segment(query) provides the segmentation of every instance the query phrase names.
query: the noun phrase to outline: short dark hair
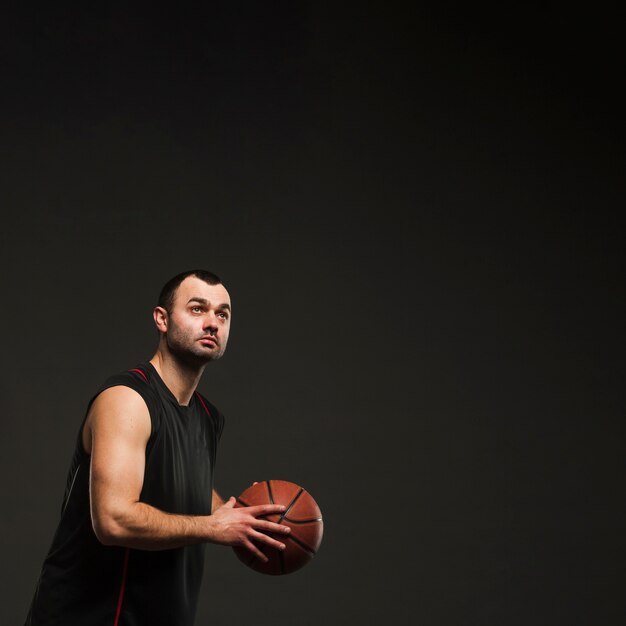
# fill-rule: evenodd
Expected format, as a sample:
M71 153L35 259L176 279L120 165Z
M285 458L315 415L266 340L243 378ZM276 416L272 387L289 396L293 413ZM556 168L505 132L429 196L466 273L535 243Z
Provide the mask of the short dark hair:
M192 276L196 277L210 285L216 285L222 283L221 279L215 274L206 270L198 269L183 272L175 276L166 282L161 291L158 300L158 305L170 313L174 300L176 292L181 283L188 277Z

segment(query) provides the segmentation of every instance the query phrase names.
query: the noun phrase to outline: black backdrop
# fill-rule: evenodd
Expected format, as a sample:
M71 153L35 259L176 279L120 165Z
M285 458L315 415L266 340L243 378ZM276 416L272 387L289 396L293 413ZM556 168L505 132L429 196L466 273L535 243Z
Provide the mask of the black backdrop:
M197 624L411 624L438 625L619 624L624 620L623 364L624 256L619 218L624 199L624 140L619 87L623 77L622 15L547 5L494 10L399 9L388 4L350 9L313 3L230 3L165 10L114 7L3 8L1 158L3 327L0 466L2 485L0 623L22 624L56 521L73 444L87 398L106 376L151 356L156 344L150 313L161 284L174 273L200 265L219 273L229 288L235 303L231 344L223 360L209 367L200 386L228 418L218 460L217 484L224 496L238 493L255 479L282 478L303 484L319 500L327 529L320 553L309 567L287 578L264 577L244 568L228 549L210 546Z

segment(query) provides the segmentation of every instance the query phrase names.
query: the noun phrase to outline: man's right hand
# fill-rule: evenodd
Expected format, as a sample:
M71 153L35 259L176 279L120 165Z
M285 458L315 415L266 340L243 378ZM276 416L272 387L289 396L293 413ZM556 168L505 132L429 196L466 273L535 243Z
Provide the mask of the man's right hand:
M244 547L263 562L268 562L267 558L253 542L261 543L279 550L283 550L285 545L269 536L266 532L285 534L291 532L289 527L258 518L262 516L281 513L285 511L284 505L269 504L235 508L236 499L232 496L228 501L214 511L208 519L210 526L210 541L218 544Z

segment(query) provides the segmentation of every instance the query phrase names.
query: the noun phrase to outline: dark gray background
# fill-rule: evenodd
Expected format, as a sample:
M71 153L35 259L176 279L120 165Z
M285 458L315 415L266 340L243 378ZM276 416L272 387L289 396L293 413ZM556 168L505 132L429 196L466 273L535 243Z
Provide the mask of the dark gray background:
M224 496L238 493L255 479L282 478L303 484L321 504L325 519L325 540L313 564L290 577L264 577L246 569L228 549L210 546L197 624L343 625L348 624L496 625L617 624L624 620L624 252L619 217L624 205L624 139L619 88L623 78L623 15L549 4L497 10L400 9L389 4L352 10L315 3L229 3L189 9L129 9L113 4L91 7L5 8L2 23L1 170L3 327L0 466L2 484L0 624L22 624L57 519L76 432L88 398L105 377L151 356L157 343L150 312L162 283L177 272L200 265L222 275L235 304L231 343L223 360L209 367L200 387L228 417L218 461L217 483Z

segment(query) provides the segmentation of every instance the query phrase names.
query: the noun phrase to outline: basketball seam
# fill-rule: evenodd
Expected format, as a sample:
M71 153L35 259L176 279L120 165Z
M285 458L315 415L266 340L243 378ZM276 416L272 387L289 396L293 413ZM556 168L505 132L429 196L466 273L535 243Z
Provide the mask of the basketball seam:
M296 502L301 496L304 492L305 490L301 487L299 493L295 496L291 502L286 508L285 512L281 515L278 523L279 523L284 520L291 509L292 509Z
M316 551L300 539L294 536L289 535L285 538L294 542L304 549L305 551L310 552L312 556L316 556ZM282 552L281 555L282 557Z

